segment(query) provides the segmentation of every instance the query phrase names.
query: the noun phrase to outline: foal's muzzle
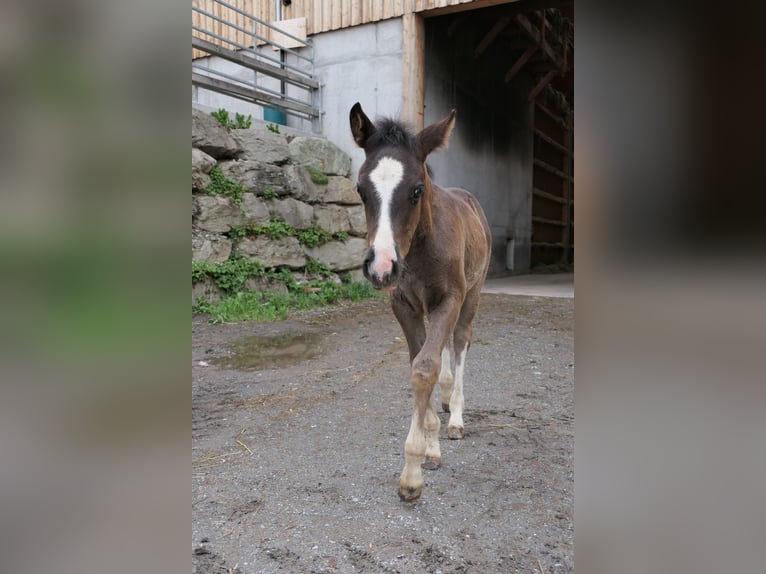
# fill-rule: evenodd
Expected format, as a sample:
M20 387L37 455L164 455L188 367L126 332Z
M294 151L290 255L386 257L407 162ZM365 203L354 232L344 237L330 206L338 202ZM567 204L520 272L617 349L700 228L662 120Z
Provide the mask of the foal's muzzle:
M393 290L400 275L400 269L398 248L392 253L376 253L375 249L371 247L368 251L363 266L363 275L370 281L374 288L386 290Z

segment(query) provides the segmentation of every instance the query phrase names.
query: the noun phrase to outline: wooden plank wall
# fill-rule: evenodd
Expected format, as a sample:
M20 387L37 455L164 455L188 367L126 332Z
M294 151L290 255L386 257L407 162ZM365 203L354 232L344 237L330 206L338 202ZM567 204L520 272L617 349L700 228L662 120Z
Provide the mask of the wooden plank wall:
M233 28L192 10L192 24L204 29L212 31L217 34L247 47L253 47L253 38ZM248 30L253 30L253 21L240 14L210 0L192 0L192 5L215 15L229 22ZM274 12L274 2L267 3L260 0L227 0L229 4L233 5L248 13L253 14L254 5L259 4L270 4L272 13ZM193 30L193 35L230 49L236 49L236 47L205 34L201 34ZM192 59L210 55L202 51L192 49ZM270 15L269 22L274 18ZM258 34L265 35L260 30Z
M290 6L283 6L283 18L307 17L307 31L309 35L388 19L402 16L410 7L412 12L418 12L473 2L477 0L293 0ZM256 0L257 3L273 3L273 0Z
M409 11L421 12L474 2L478 0L293 0L289 6L282 5L281 19L306 18L308 35L399 17ZM275 0L227 0L227 2L269 23L276 20ZM211 29L216 33L244 45L252 45L252 40L244 34L211 19L192 11L192 23L206 29ZM242 27L250 29L252 21L210 0L192 0L192 4L202 9L233 22ZM215 43L222 44L217 40L195 33L197 35ZM194 51L193 58L205 55ZM479 0L480 5L488 0ZM262 30L259 34L266 35Z

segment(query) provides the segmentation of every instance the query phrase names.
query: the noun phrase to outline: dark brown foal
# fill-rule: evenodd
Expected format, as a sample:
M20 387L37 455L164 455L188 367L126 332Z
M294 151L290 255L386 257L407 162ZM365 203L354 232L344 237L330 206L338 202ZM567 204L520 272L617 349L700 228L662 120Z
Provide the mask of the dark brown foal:
M453 439L463 438L463 371L472 333L472 322L478 307L480 293L490 262L491 237L487 220L477 200L467 191L455 188L441 188L431 181L425 162L432 150L446 147L455 121L455 112L415 134L398 122L386 118L373 125L357 102L350 111L351 130L356 143L365 150L366 159L359 171L358 190L365 204L369 248L363 269L365 275L376 288L391 291L392 309L406 336L411 362L411 382L415 404L409 432L405 445L405 465L399 481L399 496L406 501L418 500L424 484L422 468L435 469L441 464L439 434L440 422L431 399L436 383L440 382L442 407L450 412L448 436ZM451 368L452 356L455 362L454 377Z

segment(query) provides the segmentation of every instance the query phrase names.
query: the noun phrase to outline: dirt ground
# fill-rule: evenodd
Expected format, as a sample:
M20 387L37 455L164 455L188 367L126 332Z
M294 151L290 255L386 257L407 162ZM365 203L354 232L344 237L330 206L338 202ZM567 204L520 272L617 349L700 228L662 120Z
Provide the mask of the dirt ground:
M474 342L467 358L465 374L465 439L453 442L446 437L448 415L437 406L441 421L442 467L425 473L426 484L421 499L413 504L401 502L397 494L398 477L404 462L403 450L412 410L406 343L385 299L302 313L284 322L210 325L203 316L193 319L192 493L193 497L192 564L196 573L349 572L376 573L573 573L573 473L574 469L573 346L573 299L484 294L474 326Z

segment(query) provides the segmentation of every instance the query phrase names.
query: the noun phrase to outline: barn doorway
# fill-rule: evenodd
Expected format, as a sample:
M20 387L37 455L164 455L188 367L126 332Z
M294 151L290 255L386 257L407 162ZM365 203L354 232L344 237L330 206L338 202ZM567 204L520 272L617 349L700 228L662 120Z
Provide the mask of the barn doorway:
M458 124L447 154L436 154L428 158L439 183L463 187L475 193L487 213L493 236L493 258L490 274L524 273L542 266L568 268L574 263L573 131L574 115L573 64L573 2L521 0L504 4L460 11L461 5L423 12L423 120L426 125L445 116L453 108L458 109Z

